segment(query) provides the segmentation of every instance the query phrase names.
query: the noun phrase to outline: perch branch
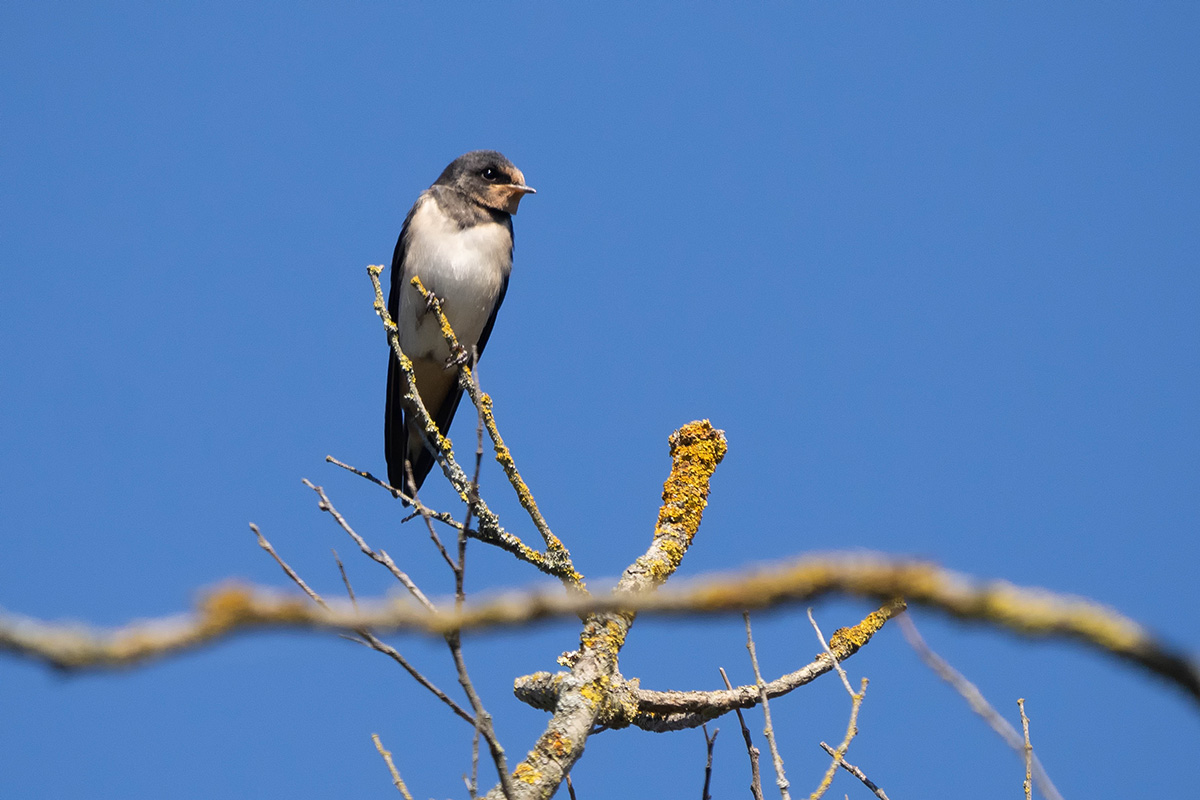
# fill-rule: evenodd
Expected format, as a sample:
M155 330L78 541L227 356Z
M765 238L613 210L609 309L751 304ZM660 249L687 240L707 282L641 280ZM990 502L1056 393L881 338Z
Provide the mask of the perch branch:
M525 509L545 542L548 554L560 561L565 570L574 573L568 550L553 533L540 511L530 489L521 477L510 450L503 441L495 420L493 402L490 395L482 392L474 373L476 368L465 364L460 367L459 386L466 392L478 411L481 422L487 430L496 454L496 461L500 463L521 504ZM462 348L442 308L440 299L424 287L419 278L414 276L410 282L422 296L437 318L444 337L451 352L460 352Z
M370 265L368 271L375 293L374 308L382 321L397 364L405 376L406 393L402 397L406 407L432 447L445 476L464 501L470 503L479 522L478 529L469 532L473 537L498 547L569 585L582 584L582 577L560 559L556 553L542 553L528 546L518 537L503 529L496 514L478 497L473 504L469 497L470 480L454 456L450 440L440 432L415 388L416 384L412 362L403 352L400 346L397 326L387 310L380 281L381 266Z

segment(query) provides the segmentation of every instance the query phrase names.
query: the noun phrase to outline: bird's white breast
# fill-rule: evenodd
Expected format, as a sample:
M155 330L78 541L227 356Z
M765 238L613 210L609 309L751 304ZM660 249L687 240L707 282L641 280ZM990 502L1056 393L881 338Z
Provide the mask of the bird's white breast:
M461 229L445 215L432 197L427 196L419 205L410 222L406 256L407 269L406 280L417 275L426 287L445 301L445 311L460 343L468 349L477 343L497 301L503 281L511 268L511 234L506 226L491 221ZM402 291L398 320L401 347L410 357L443 360L450 355L434 317L427 313L424 301L412 286Z

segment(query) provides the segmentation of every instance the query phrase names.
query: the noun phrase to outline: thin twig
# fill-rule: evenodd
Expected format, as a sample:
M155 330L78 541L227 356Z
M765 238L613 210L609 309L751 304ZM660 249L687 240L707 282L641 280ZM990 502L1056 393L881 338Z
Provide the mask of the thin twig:
M472 725L476 724L475 718L463 709L414 667L394 648L379 639L365 627L357 627L353 629L359 638L349 639L391 657L422 686L444 703L457 715ZM251 523L250 527L255 534L261 547L266 550L290 578L318 605L328 610L329 606L323 598L308 586L292 568L283 560L255 524ZM343 579L353 602L357 605L351 588L343 570ZM341 563L338 558L339 568Z
M412 502L416 509L416 514L422 517L427 528L431 540L447 564L453 572L457 572L457 566L454 559L450 556L433 526L431 520L432 515L424 505L418 505L418 490L414 488ZM404 463L404 467L409 484L415 487L416 481L413 473L411 461L406 459ZM454 525L460 532L464 531L466 526L455 522Z
M333 555L345 588L351 602L356 610L358 607L356 597L342 562L336 550L337 549L330 548Z
M842 762L851 742L858 732L857 725L857 720L868 683L868 679L864 677L861 681L860 692L851 694L852 706L846 733L842 742L833 754L833 760L816 791L810 795L810 800L819 800L828 789L839 766Z
M839 765L843 762L844 756L852 740L857 733L857 719L868 682L865 676L861 682L860 692L852 694L852 704L851 713L845 736L841 744L833 753L833 760L816 791L810 795L810 800L819 800L828 789Z
M570 774L565 775L570 800L577 800L576 795L570 775Z
M763 710L765 722L764 732L771 752L776 778L776 782L781 792L782 800L790 800L789 783L786 777L783 762L778 750L775 739L764 682L758 664L751 628L749 612L742 612L747 635L747 648L749 652L756 681L760 694L760 700Z
M400 569L385 551L376 552L366 542L348 523L345 519L332 505L322 487L314 485L307 479L303 479L303 483L319 495L318 508L330 514L338 524L355 542L364 554L387 569L410 593L417 601L429 611L436 611L435 607L408 575Z
M1014 728L984 697L978 688L930 648L917 630L908 614L899 617L901 630L907 641L924 663L964 698L972 710L984 719L991 728L1019 755L1024 755L1024 744ZM1032 776L1045 796L1051 800L1062 800L1062 796L1053 784L1036 754L1032 754Z
M391 775L394 784L406 800L413 800L412 796L409 792L400 775L392 759L392 753L384 748L378 734L372 734L372 739L378 751L383 757Z
M847 675L833 652L814 618L812 609L810 606L807 610L807 616L825 653L829 656L848 693L852 698L855 694L851 686Z
M504 797L510 799L515 795L508 769L506 756L493 727L491 715L486 711L469 675L462 650L460 631L454 630L447 633L445 638L450 650L460 683L474 711L476 737L481 735L487 743L495 765ZM482 457L482 431L480 430L475 472L467 492L465 516L463 526L458 535L457 561L453 567L455 582L455 608L460 610L465 601L465 558L472 513L478 496L478 483ZM473 770L477 759L477 755L473 755ZM474 753L478 751L477 738Z
M840 766L852 775L857 778L871 791L881 800L889 800L887 794L865 775L861 769L839 757L836 750L823 741L818 744L830 755L833 756Z
M417 497L411 497L370 473L343 462L328 454L325 459L327 462L351 472L372 482L388 491L395 497L403 499L414 508L414 514L419 514L423 511L427 513L430 518L452 527L461 527L448 512L440 512L432 510L419 501ZM411 519L411 515L404 520Z
M495 764L504 796L510 799L515 796L504 750L495 734L491 716L484 708L480 698L470 680L462 655L460 642L456 641L450 647L458 675L460 685L462 686L475 713L475 724L477 729L487 743ZM448 642L452 636L457 641L458 634L447 635Z
M709 792L712 774L713 758L713 752L716 739L720 729L715 729L710 738L706 724L702 726L703 733L706 743L706 760L705 775L702 793L702 800L711 800L711 796Z
M392 486L385 481L373 475L371 472L354 467L337 459L330 454L325 457L326 462L331 463L355 474L385 489L395 497L403 499L411 504L412 500L405 492Z
M1023 789L1025 794L1026 800L1031 800L1032 752L1033 754L1030 738L1029 720L1026 714L1024 704L1024 698L1018 698L1018 705L1022 722L1024 737L1024 749L1025 777L1023 783Z
M478 772L480 735L478 723L476 723L472 739L471 758L471 769L469 787L469 793L471 798L477 797L478 791Z
M414 678L417 682L450 708L454 714L472 726L476 724L475 718L418 671L393 647L382 641L369 631L357 630L362 639L360 643L391 658Z
M750 787L752 795L755 800L764 800L759 767L760 750L753 745L751 735L740 708L735 708L750 761L752 782ZM719 667L721 676L727 688L731 690L732 685L724 669Z
M316 603L328 611L329 607L323 599L303 581L301 577L281 558L270 543L263 535L256 524L250 522L249 527L255 535L260 546L270 555L289 577L296 584Z
M444 637L452 656L460 684L464 690L474 711L474 729L472 753L472 776L468 788L473 798L477 794L478 741L481 734L487 742L497 770L502 791L506 798L512 798L511 778L508 771L505 753L495 734L490 715L485 709L469 677L461 647L461 633L456 630L447 631ZM466 516L458 535L458 561L450 558L432 526L427 512L420 512L424 518L431 537L439 551L450 567L454 576L455 588L455 608L460 610L465 600L464 581L467 532L470 526L471 506L468 501ZM405 467L410 485L416 487L412 472L411 462L406 461ZM417 492L414 487L414 501Z

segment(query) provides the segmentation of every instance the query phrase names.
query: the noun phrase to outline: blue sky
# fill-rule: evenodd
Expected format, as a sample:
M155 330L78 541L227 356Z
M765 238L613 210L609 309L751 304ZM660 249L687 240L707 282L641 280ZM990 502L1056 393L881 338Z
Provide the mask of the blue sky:
M483 146L504 151L538 190L517 215L513 282L480 370L506 435L549 520L593 582L615 575L647 545L668 464L666 438L682 422L709 417L730 438L701 533L682 570L691 575L815 551L867 549L928 557L957 570L1096 597L1197 653L1200 496L1199 70L1193 4L765 4L728 9L640 3L584 8L546 4L34 4L0 7L0 498L5 518L0 607L32 615L109 624L186 609L202 588L230 577L287 585L247 531L252 520L320 591L341 591L329 548L340 550L362 595L393 588L317 510L302 476L321 484L362 534L391 553L433 595L453 589L426 538L381 491L323 462L326 453L381 473L385 347L364 267L389 260L403 214L457 154ZM0 661L0 793L14 797L393 797L369 734L380 733L417 797L463 797L471 732L380 656L332 637L251 636L132 672L64 677L28 662ZM1011 716L1026 697L1037 751L1066 796L1184 796L1194 790L1200 718L1178 691L1072 646L1020 641L917 614L929 641ZM1017 797L1019 762L888 629L847 667L872 680L850 757L893 796ZM696 796L703 776L702 736L624 731L596 736L574 774L581 796ZM749 681L739 619L636 625L621 668L648 688L716 688L718 665ZM467 660L510 755L524 754L547 719L511 698L512 678L546 668L577 640L566 624L467 639ZM841 737L849 703L837 680L825 679L772 706L791 781L810 792L827 762L816 742ZM775 675L808 661L818 648L800 608L757 621L764 672ZM733 719L720 721L714 797L746 796L747 766ZM527 568L475 547L467 587L476 591L539 581ZM395 642L439 684L454 686L444 645L405 637ZM531 536L496 467L483 487L508 526ZM867 606L839 601L815 609L827 630L859 619ZM428 501L452 508L450 491L430 481ZM841 776L832 793L863 796L862 787Z

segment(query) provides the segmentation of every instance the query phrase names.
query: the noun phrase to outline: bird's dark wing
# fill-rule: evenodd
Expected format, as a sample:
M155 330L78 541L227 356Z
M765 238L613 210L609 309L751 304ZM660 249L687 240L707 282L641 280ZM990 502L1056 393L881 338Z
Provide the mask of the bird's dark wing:
M407 458L407 429L402 399L406 389L404 376L391 349L389 336L389 347L385 415L385 457L388 469L388 483L397 488L406 488L404 463ZM401 293L408 280L405 268L405 259L408 242L410 223L420 201L408 212L395 248L390 275L390 287L388 310L393 322L398 322Z
M509 276L506 275L502 280L497 297L489 318L482 331L476 346L477 350L477 356L481 356L486 345L489 339L500 307L503 302L508 286L509 280Z

